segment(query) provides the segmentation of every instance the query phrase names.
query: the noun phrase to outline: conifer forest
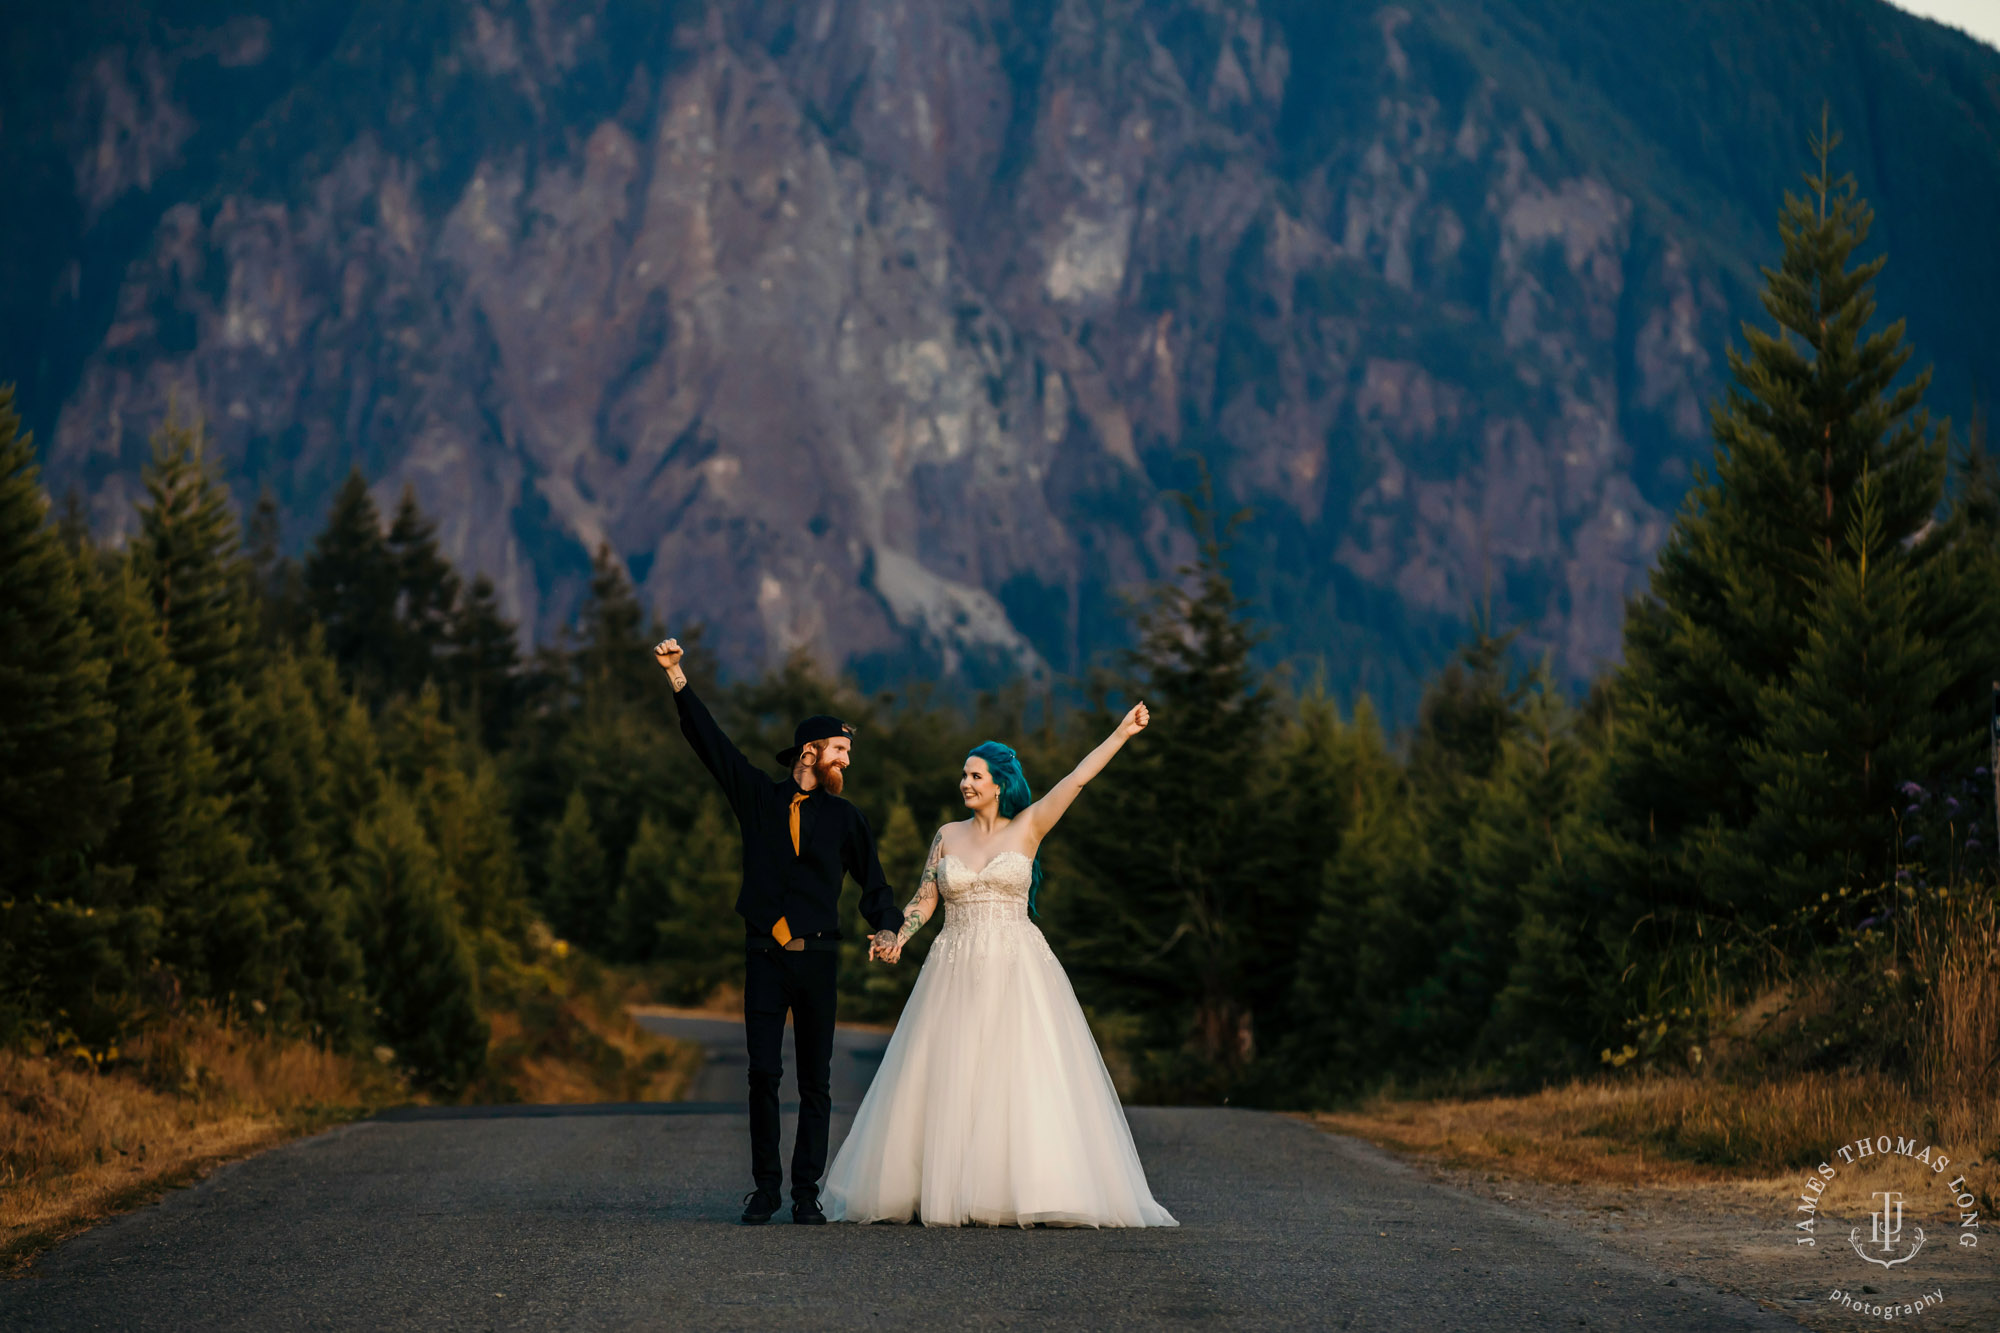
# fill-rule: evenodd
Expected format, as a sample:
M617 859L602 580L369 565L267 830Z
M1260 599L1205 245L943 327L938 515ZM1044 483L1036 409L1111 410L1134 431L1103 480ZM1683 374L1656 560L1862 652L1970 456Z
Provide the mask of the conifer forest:
M303 552L283 552L270 504L239 507L216 472L200 418L178 410L160 420L135 524L117 545L95 538L76 501L48 493L9 394L0 407L0 1044L105 1062L149 1024L191 1002L346 1052L380 1051L432 1096L464 1096L488 1060L490 1009L537 956L568 949L636 971L662 1002L694 1005L728 993L743 971L734 822L683 739L651 643L679 635L696 683L746 754L780 750L798 717L828 710L859 727L848 792L870 819L900 904L912 891L934 828L956 814L960 760L987 738L1015 744L1038 790L1061 776L1140 697L1155 723L1086 793L1048 846L1042 921L1131 1099L1320 1108L1369 1092L1520 1089L1597 1071L1887 1070L1913 1081L1992 1076L1992 1052L1940 1047L1939 1010L1994 973L1996 814L1988 728L2000 665L2000 478L1979 423L1931 417L1925 354L1874 296L1885 256L1834 144L1819 142L1767 238L1763 315L1727 347L1728 389L1708 410L1713 447L1623 628L1622 658L1580 689L1478 605L1467 638L1402 727L1310 671L1269 669L1256 649L1269 634L1232 578L1231 554L1258 523L1197 476L1182 499L1197 558L1174 576L1129 594L1127 645L1072 677L961 694L920 681L868 693L801 654L765 675L722 674L695 624L659 624L608 547L569 628L529 650L490 580L455 570L414 493L387 509L355 471ZM920 967L928 931L897 967L872 966L850 901L841 971L843 1018L892 1022ZM1791 1019L1746 1038L1734 1018L1772 992L1794 997Z

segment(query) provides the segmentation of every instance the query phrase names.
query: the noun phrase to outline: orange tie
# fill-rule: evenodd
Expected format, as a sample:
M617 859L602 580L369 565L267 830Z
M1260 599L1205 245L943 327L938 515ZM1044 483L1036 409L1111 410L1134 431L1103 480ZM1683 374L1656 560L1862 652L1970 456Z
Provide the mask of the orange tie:
M789 830L796 857L801 851L800 807L809 797L809 793L801 792L794 795L789 812ZM772 935L782 947L788 946L793 938L786 919L782 915L772 928Z

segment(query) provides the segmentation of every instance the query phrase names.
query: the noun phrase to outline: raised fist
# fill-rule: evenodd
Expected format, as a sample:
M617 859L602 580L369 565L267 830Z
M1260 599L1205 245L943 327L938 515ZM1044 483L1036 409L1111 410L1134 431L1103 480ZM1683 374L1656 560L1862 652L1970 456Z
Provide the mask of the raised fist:
M1120 725L1120 730L1123 735L1130 737L1145 729L1151 719L1147 705L1142 701L1137 703L1128 712Z
M653 650L656 660L662 668L670 671L679 666L683 655L683 649L676 639L670 638L655 645Z

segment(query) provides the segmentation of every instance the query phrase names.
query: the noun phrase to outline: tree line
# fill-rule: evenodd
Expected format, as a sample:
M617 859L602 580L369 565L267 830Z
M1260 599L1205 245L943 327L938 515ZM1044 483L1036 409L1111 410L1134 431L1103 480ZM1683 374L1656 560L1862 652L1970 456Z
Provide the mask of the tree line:
M1231 519L1207 492L1187 498L1198 557L1135 607L1133 645L1061 706L1016 689L949 701L925 684L868 697L799 656L759 677L719 682L689 626L689 670L747 754L779 750L798 716L832 710L860 726L850 793L875 825L891 880L912 889L934 826L957 815L955 781L964 752L989 737L1014 743L1038 788L1064 774L1134 696L1152 703L1158 723L1087 791L1049 848L1042 924L1140 1098L1320 1104L1378 1085L1521 1085L1610 1064L1698 1065L1713 1030L1749 994L1881 951L1939 886L1985 875L1993 839L1977 817L1989 682L2000 666L2000 485L1979 444L1953 457L1948 426L1928 420L1900 323L1876 327L1868 208L1828 166L1829 142L1779 218L1782 254L1713 417L1715 464L1697 477L1645 592L1630 606L1623 661L1575 699L1486 619L1424 694L1413 729L1392 737L1368 706L1256 668L1257 625L1228 576ZM100 1052L184 996L357 1050L378 1045L433 1088L464 1088L484 1058L483 997L552 940L646 970L666 1000L725 996L742 974L735 826L682 740L649 644L661 635L613 554L599 550L587 602L561 638L523 658L490 581L456 572L411 495L384 516L360 473L349 477L303 559L280 555L274 505L261 501L242 530L193 424L169 420L159 432L134 535L115 550L49 504L7 396L0 402L0 1042ZM847 1017L893 1019L914 980L929 932L894 970L864 963L857 924L840 973ZM1900 1059L1854 1027L1827 1027L1810 1060Z

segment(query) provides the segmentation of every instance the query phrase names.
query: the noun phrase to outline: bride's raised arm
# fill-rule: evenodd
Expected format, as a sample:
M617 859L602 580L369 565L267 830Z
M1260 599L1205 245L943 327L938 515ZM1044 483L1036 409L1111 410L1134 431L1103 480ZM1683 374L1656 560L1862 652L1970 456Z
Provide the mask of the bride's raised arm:
M938 880L940 863L942 859L942 827L931 845L916 893L904 909L904 920L892 947L885 951L871 942L870 959L880 957L891 963L899 961L901 949L936 913L939 900Z
M1040 799L1022 811L1021 818L1027 820L1031 835L1038 843L1058 822L1085 785L1100 773L1125 743L1148 725L1150 717L1147 705L1142 701L1132 707L1111 734L1085 757L1071 773L1057 783Z

